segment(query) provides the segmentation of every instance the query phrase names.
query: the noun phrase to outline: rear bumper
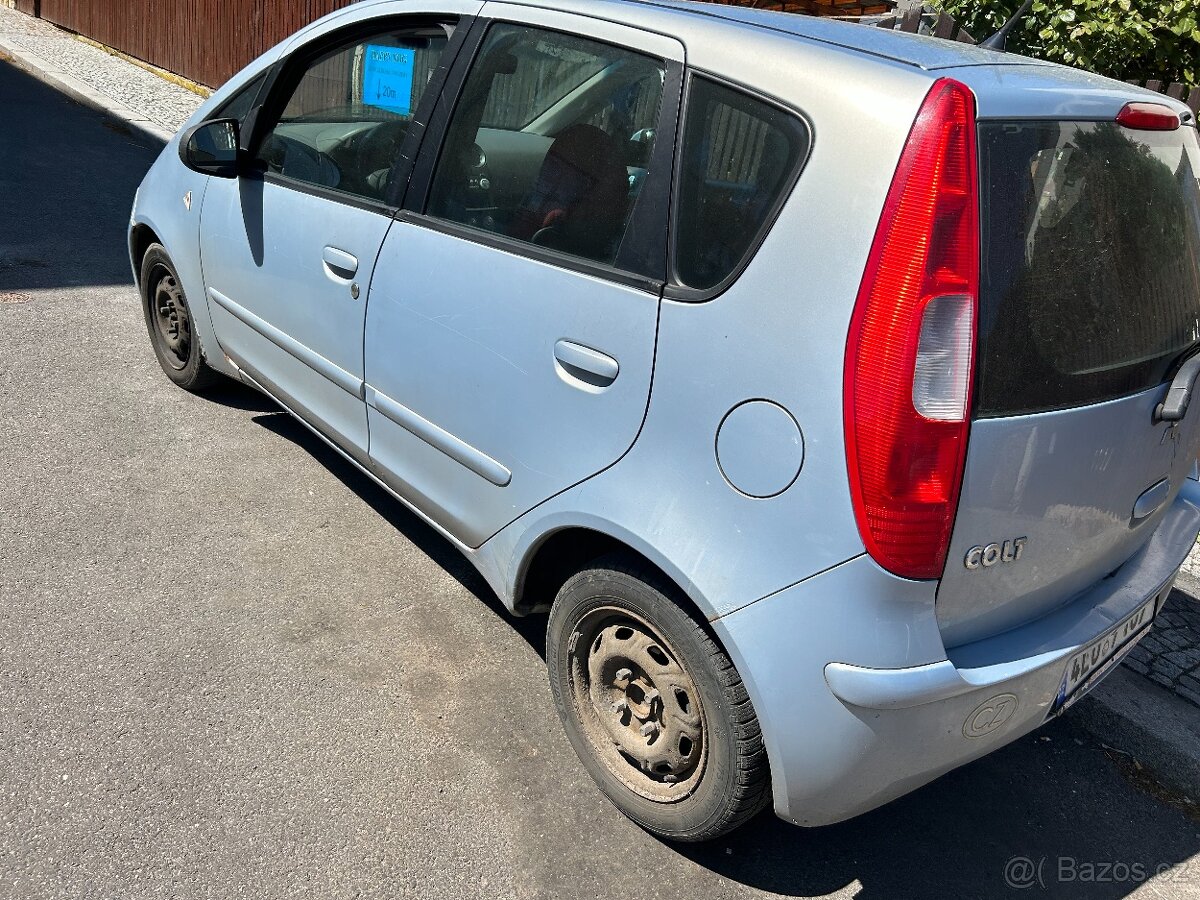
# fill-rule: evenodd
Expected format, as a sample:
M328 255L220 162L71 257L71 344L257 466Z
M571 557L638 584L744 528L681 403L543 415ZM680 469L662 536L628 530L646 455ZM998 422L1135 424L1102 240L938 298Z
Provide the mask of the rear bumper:
M1079 650L1114 627L1152 597L1164 599L1200 528L1200 484L1188 482L1148 543L1113 575L1065 606L1020 628L946 652L934 613L934 583L905 581L880 570L868 557L857 558L714 622L745 680L763 728L771 763L775 808L780 816L803 825L825 825L858 815L902 795L1037 728L1053 711L1068 660Z

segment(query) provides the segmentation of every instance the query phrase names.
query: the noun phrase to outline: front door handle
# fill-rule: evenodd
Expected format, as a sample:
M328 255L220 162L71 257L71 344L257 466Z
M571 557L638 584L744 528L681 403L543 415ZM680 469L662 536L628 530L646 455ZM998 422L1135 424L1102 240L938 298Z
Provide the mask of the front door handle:
M618 375L619 365L616 359L592 348L564 339L558 341L554 347L554 355L560 367L568 376L594 387L603 388L612 384Z
M329 274L338 279L346 281L352 279L358 270L359 263L357 258L347 252L331 246L325 246L322 253L322 259Z

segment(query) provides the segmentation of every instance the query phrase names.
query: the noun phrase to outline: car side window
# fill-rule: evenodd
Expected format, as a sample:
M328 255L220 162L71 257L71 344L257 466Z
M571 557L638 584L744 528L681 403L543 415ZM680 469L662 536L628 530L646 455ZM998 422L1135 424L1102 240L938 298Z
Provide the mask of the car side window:
M405 135L448 42L450 26L434 25L395 29L342 45L309 62L292 86L286 103L267 129L258 153L267 170L295 182L329 188L372 200L385 199L390 172L397 159Z
M664 63L632 51L575 36L514 24L493 25L468 75L434 174L427 214L462 225L611 266L648 173L665 78Z
M226 101L210 118L217 119L235 119L242 123L254 103L261 88L266 78L266 72L255 78Z
M674 265L676 280L688 287L701 290L714 289L735 273L754 250L781 204L808 149L808 130L800 118L769 103L703 77L692 76L686 110L677 199Z

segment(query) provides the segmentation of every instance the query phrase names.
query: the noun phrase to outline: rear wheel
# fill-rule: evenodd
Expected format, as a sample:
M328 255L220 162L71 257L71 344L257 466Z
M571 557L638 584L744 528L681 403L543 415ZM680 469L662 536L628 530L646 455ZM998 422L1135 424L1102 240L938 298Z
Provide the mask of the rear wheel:
M176 271L162 244L152 244L144 254L140 275L143 310L152 346L163 370L174 383L189 391L200 391L218 382L221 377L205 363L193 325L193 315Z
M615 555L572 577L560 591L551 612L547 631L547 658L553 696L569 740L596 783L623 813L651 832L672 840L699 841L715 838L739 826L762 809L769 798L769 773L759 725L744 687L729 658L702 626L676 602L677 591L646 565Z

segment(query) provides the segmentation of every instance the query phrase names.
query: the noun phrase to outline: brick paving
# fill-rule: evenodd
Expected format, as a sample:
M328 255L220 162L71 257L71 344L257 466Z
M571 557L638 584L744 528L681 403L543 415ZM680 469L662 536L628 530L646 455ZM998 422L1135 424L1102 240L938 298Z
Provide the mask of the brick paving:
M55 67L168 131L174 131L193 113L203 100L200 96L151 72L89 44L45 21L5 7L0 0L0 36L25 51L52 62Z
M1200 593L1200 552L1195 549L1182 569L1183 573L1151 632L1126 658L1125 666L1200 707L1200 600L1190 595Z

